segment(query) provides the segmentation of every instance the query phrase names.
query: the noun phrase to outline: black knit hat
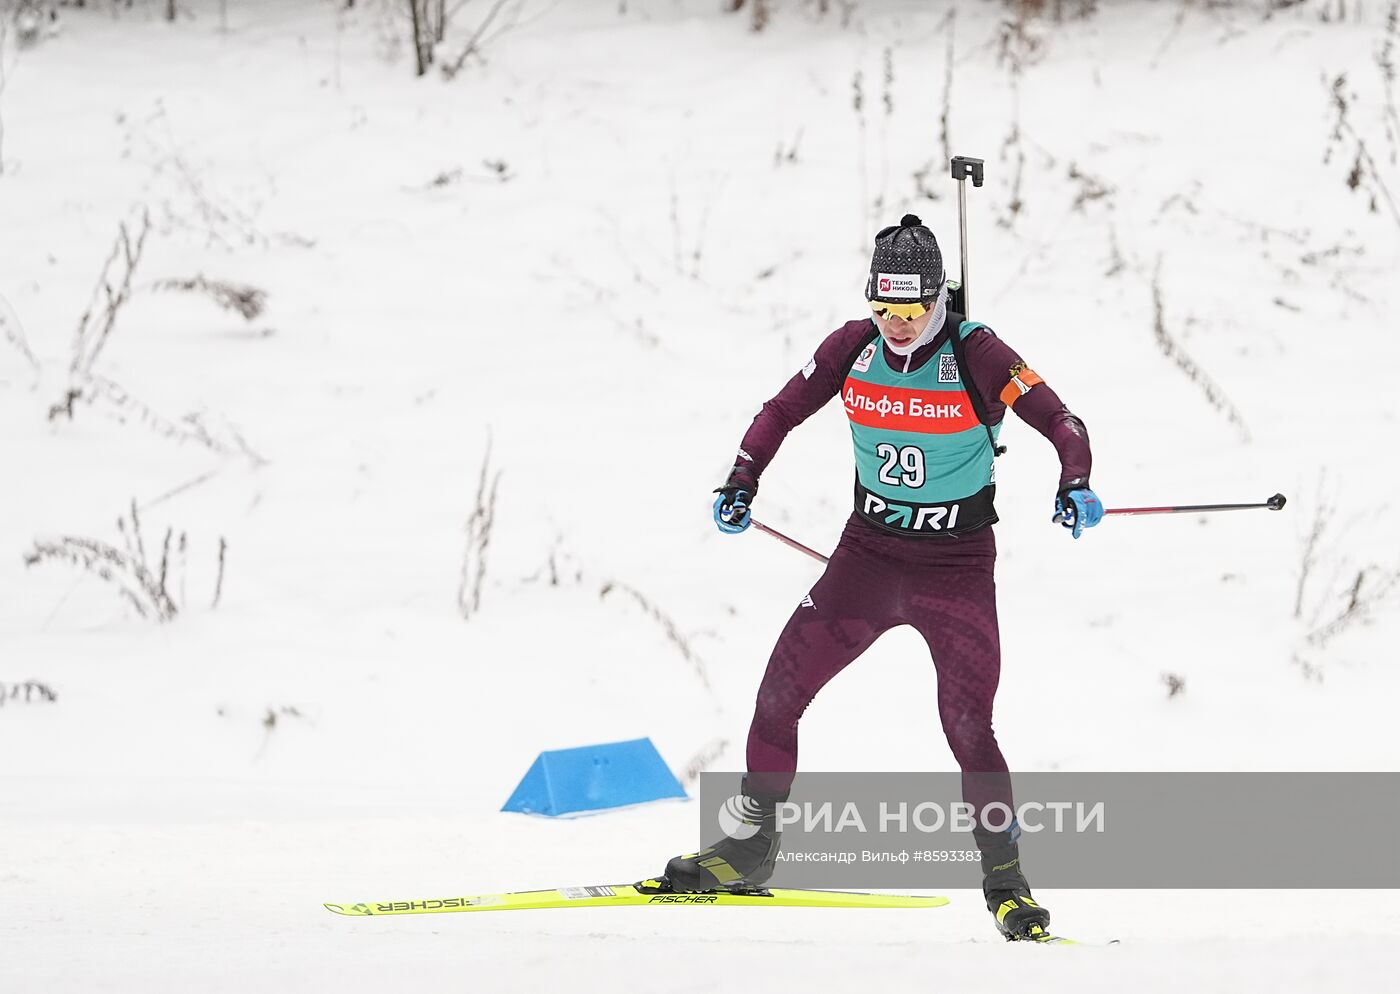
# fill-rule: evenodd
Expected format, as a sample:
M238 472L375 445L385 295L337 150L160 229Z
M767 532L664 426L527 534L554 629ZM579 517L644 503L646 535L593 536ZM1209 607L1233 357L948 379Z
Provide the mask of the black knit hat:
M932 233L916 215L905 214L898 225L884 228L877 234L866 290L867 299L895 303L932 299L938 295L944 284L945 274L941 251Z

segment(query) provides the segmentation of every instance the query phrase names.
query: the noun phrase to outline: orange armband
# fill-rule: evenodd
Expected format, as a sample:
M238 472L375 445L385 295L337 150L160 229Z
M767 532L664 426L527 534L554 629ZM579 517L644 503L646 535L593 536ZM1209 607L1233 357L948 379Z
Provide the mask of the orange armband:
M1019 362L1010 369L1011 379L999 395L999 399L1008 407L1012 407L1019 398L1028 392L1036 385L1044 382L1042 378L1034 371L1028 368L1024 362Z

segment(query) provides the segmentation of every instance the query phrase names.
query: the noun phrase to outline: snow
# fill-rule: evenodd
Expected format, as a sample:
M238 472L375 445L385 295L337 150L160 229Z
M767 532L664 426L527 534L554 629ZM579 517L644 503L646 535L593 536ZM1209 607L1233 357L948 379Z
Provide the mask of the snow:
M402 19L387 4L248 3L185 2L174 26L150 8L66 10L57 33L7 59L0 105L0 321L21 326L40 368L0 341L0 683L43 682L59 699L0 705L3 990L317 990L333 983L468 983L503 990L712 989L716 983L968 987L996 976L1085 991L1374 986L1390 973L1400 918L1387 897L1349 892L1042 892L1062 930L1109 947L1033 949L1000 943L975 893L927 913L574 911L357 921L331 917L319 904L636 879L696 842L694 804L662 804L556 823L497 812L538 750L650 735L674 769L723 742L715 769L739 766L753 692L775 635L817 574L813 563L752 531L737 539L714 533L707 504L750 417L836 324L858 315L870 234L909 209L925 217L956 260L956 199L938 150L948 5L866 3L846 30L790 3L759 36L706 0L525 5L457 79L412 78ZM1015 770L1395 770L1395 596L1319 647L1307 633L1345 606L1354 576L1400 570L1392 507L1397 223L1346 186L1354 141L1327 161L1331 78L1347 72L1354 122L1393 189L1375 58L1383 12L1325 24L1312 3L1274 15L1123 2L1084 26L1034 26L1041 53L1016 84L998 58L999 4L957 3L952 150L988 159L988 185L970 192L974 306L1084 417L1095 445L1094 485L1109 506L1290 498L1285 512L1111 520L1076 543L1047 522L1057 469L1051 448L1012 418L998 471L1004 664L997 734ZM952 769L933 711L934 675L917 635L894 631L820 695L803 720L803 769ZM118 228L147 208L153 221L135 287L95 368L172 425L199 411L225 452L80 403L71 422L46 416L66 390L71 337ZM177 619L144 621L91 573L22 559L39 538L86 535L121 546L116 520L137 502L148 550L171 528L189 535ZM822 550L834 543L850 502L847 429L833 405L792 436L765 478L757 509L765 521ZM487 447L500 487L480 613L463 622L456 601L471 512ZM266 289L268 310L252 321L151 283L198 274ZM1233 425L1154 343L1153 278L1159 272L1165 328L1240 414ZM1295 620L1304 541L1323 502L1333 510ZM1019 113L1025 206L1006 228L1018 147L1006 142ZM1071 164L1112 190L1078 209ZM697 664L620 584L673 620ZM466 4L448 40L462 44L485 7ZM931 161L936 201L918 198L911 174ZM1329 859L1363 859L1367 845L1341 834ZM212 608L220 538L228 543L221 598ZM893 65L892 111L882 101L885 47ZM1162 674L1186 681L1169 700Z

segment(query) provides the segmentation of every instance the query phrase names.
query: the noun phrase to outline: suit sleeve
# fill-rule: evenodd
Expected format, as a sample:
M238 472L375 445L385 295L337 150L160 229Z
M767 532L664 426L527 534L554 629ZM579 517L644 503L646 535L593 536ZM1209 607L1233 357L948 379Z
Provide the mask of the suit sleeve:
M850 361L864 338L873 332L871 321L852 321L826 337L812 357L783 387L776 395L763 404L742 439L729 481L741 480L754 487L790 431L811 416L839 392Z
M1069 410L1052 388L1012 349L985 328L972 333L966 340L966 352L970 375L984 401L991 424L1001 422L1008 407L1054 445L1061 463L1060 486L1088 486L1092 462L1089 438L1083 421Z

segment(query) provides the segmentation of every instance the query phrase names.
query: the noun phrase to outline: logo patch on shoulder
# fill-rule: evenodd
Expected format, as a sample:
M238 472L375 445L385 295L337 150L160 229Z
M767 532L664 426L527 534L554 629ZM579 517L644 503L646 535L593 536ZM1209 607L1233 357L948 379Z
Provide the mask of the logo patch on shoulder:
M955 355L948 353L939 354L938 383L956 383L960 381L958 367Z
M877 342L872 342L867 344L858 357L852 367L854 371L864 372L868 371L875 355L877 346Z
M810 379L811 376L815 371L817 367L817 363L814 357L802 368L802 374L805 379Z

